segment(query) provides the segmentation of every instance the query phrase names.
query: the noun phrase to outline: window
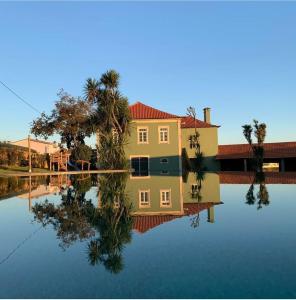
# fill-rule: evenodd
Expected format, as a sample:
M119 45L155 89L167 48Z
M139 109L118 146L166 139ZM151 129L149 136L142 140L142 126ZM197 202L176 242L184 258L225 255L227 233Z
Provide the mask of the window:
M165 164L169 163L168 162L168 158L161 158L160 161L160 163Z
M138 133L138 144L148 144L148 128L146 127L138 127L137 131Z
M140 190L139 193L139 207L142 208L150 207L150 190Z
M147 157L132 157L131 160L131 168L133 169L132 176L134 177L138 177L149 176L149 158Z
M161 174L169 174L168 170L163 170L162 169Z
M161 190L160 193L160 206L163 207L170 207L171 205L171 190Z
M169 127L159 127L159 143L169 143Z

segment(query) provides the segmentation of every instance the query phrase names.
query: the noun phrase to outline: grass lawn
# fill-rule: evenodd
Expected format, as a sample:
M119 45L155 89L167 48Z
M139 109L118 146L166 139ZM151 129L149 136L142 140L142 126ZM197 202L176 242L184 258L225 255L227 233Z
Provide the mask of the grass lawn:
M4 174L15 173L28 172L28 167L27 167L13 166L15 167L0 168L0 174ZM36 173L43 172L49 172L49 170L47 169L36 168L32 168L32 172L38 172Z

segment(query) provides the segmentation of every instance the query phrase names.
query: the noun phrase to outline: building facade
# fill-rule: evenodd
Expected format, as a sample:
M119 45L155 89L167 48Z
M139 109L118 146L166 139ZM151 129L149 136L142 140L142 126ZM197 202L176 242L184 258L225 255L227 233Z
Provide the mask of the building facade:
M54 142L50 142L34 139L30 139L30 145L31 149L36 151L37 153L42 154L51 154L55 152L59 151L59 146ZM10 144L24 147L28 148L28 138L20 140L14 142L10 142Z
M195 159L195 152L190 143L190 136L195 133L195 126L200 136L200 142L201 150L204 156L204 165L207 171L218 171L218 165L215 158L218 152L218 126L210 124L210 109L206 108L204 111L205 120L201 121L188 116L179 116L164 112L138 102L130 106L130 110L132 118L131 127L131 134L125 149L126 156L130 163L131 168L135 171L131 175L131 177L138 178L148 177L153 175L168 176L179 176L182 172L184 156L188 159Z

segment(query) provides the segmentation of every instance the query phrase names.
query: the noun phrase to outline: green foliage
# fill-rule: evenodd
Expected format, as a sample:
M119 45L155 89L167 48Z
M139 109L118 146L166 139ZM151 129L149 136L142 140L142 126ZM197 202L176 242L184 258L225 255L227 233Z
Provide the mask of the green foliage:
M59 134L61 137L61 142L67 145L67 149L72 149L83 143L84 145L84 139L92 134L93 128L91 123L92 107L91 103L80 98L76 98L68 94L61 90L58 94L59 100L55 103L55 107L49 116L42 112L40 117L33 121L31 129L32 133L36 136L41 136L46 139L53 134Z
M0 143L0 167L5 167L28 166L28 162L29 152L28 148L14 145L6 143ZM40 154L33 150L31 150L32 163L32 167L37 168L42 168L47 167L48 163L48 155L46 154Z
M13 196L13 195L25 193L29 192L30 188L30 183L29 178L15 177L0 177L0 200L8 198ZM35 176L31 178L31 190L33 190L39 186L40 184L44 184L47 178Z
M92 156L92 148L84 144L80 144L75 147L74 148L71 152L71 160L78 161L76 160L81 160L90 161Z
M89 240L87 249L88 261L92 266L101 264L108 270L113 273L119 273L123 268L123 263L122 252L125 244L131 242L131 233L133 221L130 215L130 206L125 191L127 174L108 174L98 176L98 190L99 206L95 207L92 202L85 199L86 193L91 186L91 178L71 177L72 186L63 191L61 204L57 205L46 201L35 205L32 210L34 214L34 219L45 226L51 225L56 231L60 241L60 245L64 250L78 240Z
M87 192L91 189L92 185L92 177L86 174L86 178L84 174L80 175L75 175L77 176L72 175L70 178L70 179L75 190L78 193L84 197L86 193Z
M100 143L97 147L98 156L99 160L99 168L106 169L123 169L127 167L127 163L124 150L124 144L122 144L115 140L112 134L110 134L100 138Z
M196 149L195 150L195 155L196 157L192 167L191 168L193 171L198 172L205 171L206 169L204 166L204 156L201 150L200 139L199 141L200 135L196 126L196 113L195 108L191 107L190 107L188 108L187 109L187 115L193 118L194 120L195 127L194 128L194 134L189 137L190 144L190 148Z
M260 123L256 120L254 120L254 126L255 130L254 133L257 140L258 145L262 145L264 142L266 135L266 124L264 123Z
M266 124L264 123L260 123L256 120L253 120L253 128L252 125L248 124L242 126L243 130L243 134L249 144L252 151L253 157L253 163L255 171L260 172L262 172L263 168L264 154L264 149L263 145L265 140L266 134ZM253 133L256 139L258 143L254 144L252 139L252 135Z
M98 145L99 163L100 168L105 168L109 169L116 168L123 168L125 164L125 159L124 146L126 142L126 139L129 134L129 126L131 119L128 105L128 101L126 97L122 96L118 89L119 85L119 75L115 70L110 70L102 75L99 81L94 79L87 79L84 90L86 98L88 102L96 105L96 109L91 121L95 132L98 133L98 137L99 141Z
M247 125L244 125L242 126L243 130L243 134L249 144L252 145L253 141L252 143L252 135L253 129L251 125L245 124Z
M270 201L269 200L269 195L266 184L265 183L265 174L262 172L255 172L252 184L251 184L249 189L246 195L246 204L250 205L254 205L257 201L257 208L258 210L262 208L264 204L265 206L269 205ZM255 194L254 196L255 189L255 185L259 185L259 189L255 197Z

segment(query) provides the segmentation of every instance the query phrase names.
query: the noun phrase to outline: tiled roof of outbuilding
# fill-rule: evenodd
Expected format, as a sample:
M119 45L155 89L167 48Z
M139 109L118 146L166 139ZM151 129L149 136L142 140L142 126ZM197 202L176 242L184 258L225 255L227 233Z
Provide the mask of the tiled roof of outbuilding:
M265 150L264 157L267 158L281 158L296 157L296 142L281 142L277 143L264 143L264 152ZM229 159L250 158L252 154L249 144L234 144L232 145L220 145L218 152L217 159Z

